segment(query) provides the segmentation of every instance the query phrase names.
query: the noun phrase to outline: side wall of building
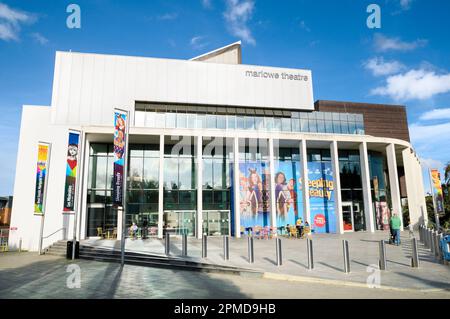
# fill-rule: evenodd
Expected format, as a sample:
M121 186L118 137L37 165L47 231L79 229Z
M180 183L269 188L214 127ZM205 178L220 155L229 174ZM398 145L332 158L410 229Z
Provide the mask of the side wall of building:
M66 158L68 135L68 127L52 125L50 123L51 107L24 106L22 115L14 190L13 213L10 226L17 229L10 232L9 246L11 250L17 249L22 239L22 249L33 251L37 251L38 247L42 217L34 214L34 202L36 179L36 172L38 145L39 141L51 143L50 162L48 171L47 190L47 198L45 210L45 216L43 233L44 237L53 234L43 241L43 248L60 239L66 238L72 234L73 222L73 215L62 215L66 164ZM66 232L62 231L64 227Z

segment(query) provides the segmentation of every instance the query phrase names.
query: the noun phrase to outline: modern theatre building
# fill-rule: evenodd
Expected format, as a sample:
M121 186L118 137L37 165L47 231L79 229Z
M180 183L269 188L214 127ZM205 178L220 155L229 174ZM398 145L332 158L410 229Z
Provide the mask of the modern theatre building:
M268 227L276 233L299 219L309 223L315 233L373 232L387 227L390 214L395 212L403 216L404 223L417 225L427 219L421 168L409 138L405 106L314 100L311 71L241 64L241 46L238 42L189 60L181 60L63 52L56 53L51 106L23 106L10 236L10 249L17 248L20 241L23 248L35 251L56 241L73 237L75 231L80 239L100 236L107 231L111 238L122 232L122 218L125 213L126 228L133 224L160 239L166 232L201 237L205 232L208 236L229 235L239 237L249 228ZM115 109L127 110L129 125L126 158L126 204L124 209L114 206L112 201L114 156Z

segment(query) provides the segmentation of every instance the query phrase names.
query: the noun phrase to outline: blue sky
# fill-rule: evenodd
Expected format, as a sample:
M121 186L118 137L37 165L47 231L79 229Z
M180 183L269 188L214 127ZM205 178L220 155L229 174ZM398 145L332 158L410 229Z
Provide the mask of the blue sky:
M406 105L412 141L425 166L442 167L450 158L450 37L449 1L401 0L344 0L340 1L320 0L272 1L266 0L193 0L189 1L93 0L32 0L26 1L0 0L0 131L2 138L3 159L0 163L0 195L12 194L22 104L50 105L55 51L59 50L187 59L238 40L243 40L243 63L274 66L311 69L313 73L315 99L322 99L401 104ZM66 8L72 2L81 7L81 29L68 29ZM381 7L381 29L368 29L366 8L373 2Z

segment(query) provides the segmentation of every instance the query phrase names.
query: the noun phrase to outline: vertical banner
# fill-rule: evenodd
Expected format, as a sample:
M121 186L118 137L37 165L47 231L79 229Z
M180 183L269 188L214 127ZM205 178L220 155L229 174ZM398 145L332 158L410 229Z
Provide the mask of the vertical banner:
M240 197L240 215L241 226L246 227L265 226L269 226L270 222L269 218L270 214L270 186L269 188L270 178L269 165L264 162L246 162L239 164L240 183L239 187Z
M302 197L302 181L300 175L300 163L292 161L275 161L275 195L277 219L277 226L295 225L297 220L299 217L303 219Z
M430 171L432 191L436 207L435 208L437 213L444 213L444 209L443 194L442 187L439 170L437 169L431 169Z
M65 186L63 212L70 213L74 213L76 187L76 183L78 162L79 147L80 137L80 133L76 131L69 131L67 155L66 175Z
M334 192L335 192L333 175L331 162L308 162L309 191L312 228L314 229L315 233L336 233L336 218L334 204L335 196Z
M126 129L127 122L127 118L128 112L116 109L114 117L114 164L113 187L113 204L116 206L123 206L123 200L124 178L125 174L124 169L125 163L126 149L127 135L126 137L127 127Z
M48 170L50 150L50 144L42 142L38 142L38 153L37 166L36 177L35 196L34 211L35 215L44 215L45 207L46 186L47 182Z

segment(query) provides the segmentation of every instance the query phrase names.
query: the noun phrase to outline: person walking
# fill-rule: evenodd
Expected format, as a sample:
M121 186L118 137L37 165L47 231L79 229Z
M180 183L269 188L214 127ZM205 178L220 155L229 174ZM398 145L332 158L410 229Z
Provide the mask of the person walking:
M400 245L400 236L401 222L400 217L399 217L397 212L394 212L390 220L390 227L393 233L394 237L394 243L396 246Z

